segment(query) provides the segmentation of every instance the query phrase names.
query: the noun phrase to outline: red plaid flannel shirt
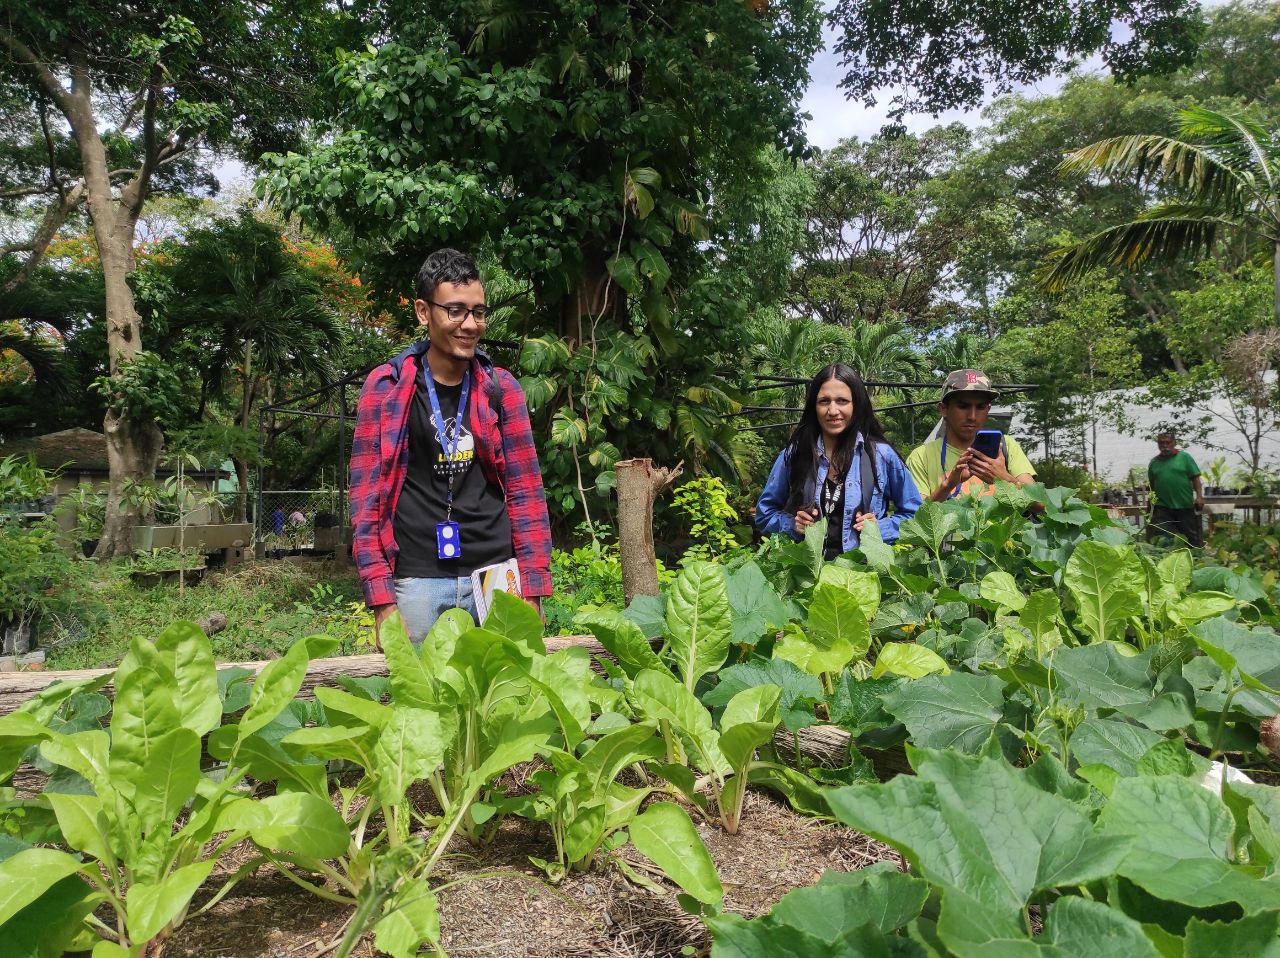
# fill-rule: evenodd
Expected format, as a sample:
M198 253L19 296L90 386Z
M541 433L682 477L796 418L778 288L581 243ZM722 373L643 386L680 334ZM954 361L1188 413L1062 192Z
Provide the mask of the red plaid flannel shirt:
M427 347L423 341L371 371L360 394L350 462L350 506L353 525L353 555L368 606L375 607L396 602L394 578L398 549L393 532L394 513L407 473L409 453L409 418L421 355ZM519 567L525 596L546 596L552 592L550 569L551 537L544 490L525 397L516 379L507 370L494 367L483 353L478 353L471 367L473 382L469 404L478 460L487 478L502 488L512 526L513 552ZM495 378L501 382L501 429L491 401Z

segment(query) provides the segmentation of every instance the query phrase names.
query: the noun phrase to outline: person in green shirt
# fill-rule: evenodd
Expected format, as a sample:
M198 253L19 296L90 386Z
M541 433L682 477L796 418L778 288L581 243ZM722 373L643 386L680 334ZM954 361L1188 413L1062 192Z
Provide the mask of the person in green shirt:
M1167 432L1157 436L1158 454L1149 464L1148 473L1153 502L1150 524L1150 533L1167 541L1182 541L1194 547L1201 546L1201 529L1200 512L1205 508L1199 467L1188 453L1177 448L1175 435Z
M918 447L907 457L907 465L924 499L940 502L963 494L986 496L994 495L994 483L1001 481L1022 485L1034 481L1035 470L1016 440L1006 435L999 456L991 458L972 448L976 434L986 423L996 392L987 376L979 370L961 369L949 373L943 385L938 411L946 424L943 437Z

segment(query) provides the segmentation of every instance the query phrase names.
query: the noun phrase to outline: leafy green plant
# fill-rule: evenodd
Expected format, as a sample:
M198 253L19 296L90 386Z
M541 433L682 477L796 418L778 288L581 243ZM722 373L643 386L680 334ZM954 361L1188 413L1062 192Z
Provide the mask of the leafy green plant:
M204 568L206 559L202 553L192 550L181 550L174 548L159 548L140 552L136 552L129 562L130 571L145 573L160 573L186 571Z
M717 556L738 548L739 544L729 527L739 519L736 512L729 503L727 486L722 478L711 476L688 481L675 490L672 501L673 508L683 516L688 525L688 535L692 541L685 553L686 559L714 560Z
M152 941L165 939L188 917L191 899L229 849L251 835L265 847L292 849L302 846L323 857L334 854L345 840L345 829L329 801L286 793L256 801L240 795L244 774L238 738L229 750L226 767L213 774L201 769L201 737L217 728L223 715L210 643L196 625L178 622L153 642L138 638L115 673L116 695L111 711L111 734L95 725L71 731L59 731L51 721L72 695L91 693L109 679L55 684L0 721L0 781L9 778L29 749L37 747L39 758L59 771L62 789L47 788L39 801L53 813L57 838L75 853L26 846L0 864L0 932L7 941L29 941L33 952L92 949L97 958L135 958ZM254 684L239 729L269 725L298 692L309 656L332 650L331 641L317 638L299 642L287 655L268 666ZM234 872L201 911L209 909L263 860L256 858ZM111 916L103 922L94 912L106 905Z

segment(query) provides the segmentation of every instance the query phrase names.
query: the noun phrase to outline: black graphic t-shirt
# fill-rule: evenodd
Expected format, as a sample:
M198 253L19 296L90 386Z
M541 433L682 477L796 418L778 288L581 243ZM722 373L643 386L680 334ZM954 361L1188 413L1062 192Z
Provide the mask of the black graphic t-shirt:
M409 459L406 479L396 506L393 529L399 549L395 572L397 577L447 578L468 575L476 569L513 558L511 525L501 488L489 482L475 458L474 439L469 415L458 416L461 386L435 385L448 436L438 437L422 363L409 416ZM442 560L437 557L436 523L445 521L448 484L452 480L454 492L452 518L459 526L462 556L457 560ZM454 431L462 428L453 461L447 460L447 448L453 444Z

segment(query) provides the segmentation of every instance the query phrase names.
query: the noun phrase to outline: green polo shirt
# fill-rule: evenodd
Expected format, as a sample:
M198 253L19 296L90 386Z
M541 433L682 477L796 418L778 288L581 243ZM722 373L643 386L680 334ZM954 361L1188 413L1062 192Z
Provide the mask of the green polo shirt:
M1194 488L1191 480L1201 473L1194 459L1184 451L1180 450L1171 456L1164 458L1157 456L1151 460L1148 471L1151 488L1156 502L1168 509L1187 509L1193 507L1195 498Z

